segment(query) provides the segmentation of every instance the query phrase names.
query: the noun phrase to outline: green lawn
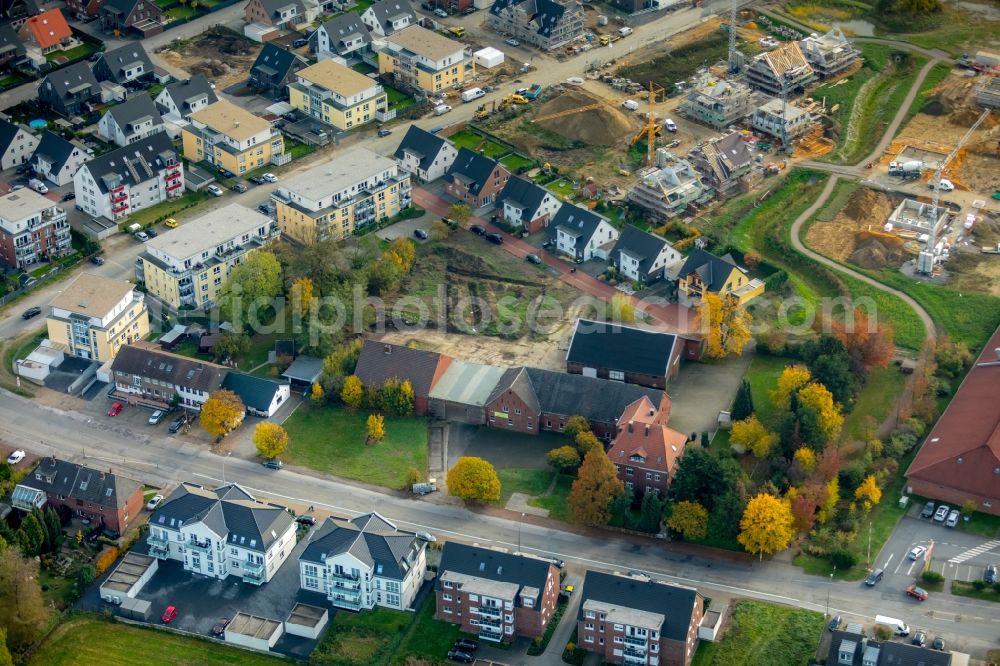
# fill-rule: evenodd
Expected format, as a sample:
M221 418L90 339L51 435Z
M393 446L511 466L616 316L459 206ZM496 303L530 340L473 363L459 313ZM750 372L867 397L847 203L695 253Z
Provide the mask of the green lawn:
M443 662L446 654L457 639L471 636L460 631L459 626L434 619L435 605L435 595L429 595L415 617L412 626L402 639L392 664L405 664L411 659L418 659L433 663Z
M367 411L353 411L338 407L314 407L304 404L283 424L290 436L290 445L284 456L286 462L302 465L338 476L397 489L404 487L408 470L413 466L423 474L427 466L427 437L426 420L415 417L385 417L385 439L378 444L366 445L365 440Z
M184 6L180 6L174 7L166 11L166 15L176 20L189 19L197 16L199 12L197 7L191 7L189 4Z
M967 522L964 515L958 526L960 530L978 535L986 538L993 539L1000 535L1000 516L978 512L974 512Z
M858 395L856 403L850 413L846 416L842 432L845 436L862 441L864 417L870 415L879 423L883 421L894 407L896 399L902 394L905 386L905 379L897 367L891 364L885 368L876 368L870 371L866 383Z
M46 54L46 59L48 63L61 58L68 62L78 60L89 56L100 49L99 45L93 43L85 42L77 46L68 50L56 51Z
M513 493L521 493L533 497L541 496L546 490L551 482L554 472L550 469L532 469L511 468L496 470L501 483L501 503L505 504Z
M466 129L449 137L449 140L458 148L464 147L475 152L479 152L492 159L497 159L511 152L509 149L470 130Z
M382 85L386 92L388 105L390 109L403 109L413 104L414 100L413 96L391 86L387 85Z
M207 200L212 196L205 191L198 192L187 192L182 196L176 199L166 201L130 214L126 219L119 224L119 228L123 230L132 224L137 223L145 227L170 217L178 217L181 211L197 205Z
M785 367L796 362L789 359L765 355L755 355L747 371L746 376L750 384L754 410L759 420L771 428L776 428L779 420L779 413L771 399L769 393L776 386L777 381Z
M549 511L549 517L553 519L569 522L570 518L567 504L567 500L572 487L573 482L577 479L575 476L560 474L551 494L541 496L528 501L529 505L545 509Z
M516 173L520 169L529 169L535 162L516 153L512 153L501 159L500 162L512 173Z
M286 660L228 646L220 642L103 620L95 615L84 614L71 617L54 630L28 662L29 666L103 666L110 663L119 666L208 666L229 664L235 666L267 666L287 662Z
M988 586L981 590L977 590L971 583L957 580L952 580L951 594L985 601L996 602L1000 602L1000 592L992 587Z
M703 651L699 650L693 661L693 666L801 666L808 663L815 652L820 635L824 627L824 617L821 613L784 607L751 600L739 600L732 606L732 625L714 649Z

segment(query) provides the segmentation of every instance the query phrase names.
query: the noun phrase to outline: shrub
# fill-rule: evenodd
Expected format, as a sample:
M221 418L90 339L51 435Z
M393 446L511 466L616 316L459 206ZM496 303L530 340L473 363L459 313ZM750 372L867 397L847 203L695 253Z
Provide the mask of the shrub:
M925 582L931 584L935 584L940 583L944 581L944 577L941 573L930 570L926 570L921 575L921 579Z
M986 587L986 583L982 580L978 579L973 581L972 580L972 585L975 590L980 591L984 590Z
M1000 581L994 583L992 587L995 593L1000 594Z
M112 546L107 549L98 559L95 565L95 571L97 576L102 575L117 559L119 552L116 547Z
M857 561L857 557L850 551L846 549L839 549L830 553L829 558L830 562L838 569L846 570L856 565Z
M887 627L883 625L880 625L875 628L876 639L877 638L882 641L886 641L892 639L892 631Z

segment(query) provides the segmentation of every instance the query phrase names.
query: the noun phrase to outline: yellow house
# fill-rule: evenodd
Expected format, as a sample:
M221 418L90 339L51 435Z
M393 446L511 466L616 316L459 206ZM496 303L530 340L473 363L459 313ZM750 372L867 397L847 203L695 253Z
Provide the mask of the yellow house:
M355 148L339 154L330 162L281 181L271 196L275 204L277 222L283 234L294 241L305 244L328 239L341 240L350 236L355 229L395 215L410 205L412 188L409 173L400 171L395 161L363 148Z
M224 168L236 174L243 174L268 164L283 164L289 162L292 156L285 154L282 134L267 121L225 100L220 100L190 115L190 125L183 127L182 134L184 157L193 162L204 161L215 166Z
M467 60L462 43L449 39L423 27L414 25L406 28L385 38L386 48L378 54L380 74L393 74L396 82L402 85L418 88L430 94L436 93L463 84Z
M155 296L174 310L184 307L207 309L216 301L219 291L232 269L251 252L263 247L276 232L269 217L238 204L234 203L210 212L179 227L168 231L145 243L144 252L137 257L135 265L136 281L145 285L147 292Z
M114 358L120 347L145 338L149 333L149 317L143 294L134 290L134 285L126 281L107 278L90 273L83 273L50 302L48 315L46 320L49 340L65 349L65 353L81 358L104 362Z
M764 293L765 287L761 280L749 278L746 270L736 264L732 257L728 254L723 257L718 257L702 249L695 249L686 259L678 274L678 293L680 302L689 307L699 305L706 293L735 297L742 305Z
M295 73L297 80L288 86L289 96L291 106L316 119L331 125L340 130L348 130L375 120L377 110L387 110L387 96L382 86L372 79L332 60L322 60L316 64Z

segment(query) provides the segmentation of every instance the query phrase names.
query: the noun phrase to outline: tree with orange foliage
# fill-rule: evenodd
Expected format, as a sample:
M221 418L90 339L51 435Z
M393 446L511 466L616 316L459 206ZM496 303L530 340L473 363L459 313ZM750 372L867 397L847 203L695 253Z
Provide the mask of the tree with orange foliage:
M803 488L791 501L791 511L793 519L793 525L796 530L801 533L809 532L815 524L818 505L816 498L816 490L811 488Z
M578 477L573 483L566 503L575 522L590 525L605 525L611 517L610 507L612 502L625 492L624 485L617 475L616 469L604 452L602 446L589 449L578 472Z
M705 355L711 358L723 358L727 356L740 354L752 337L751 332L752 317L736 298L707 293L703 300L701 315L707 326L705 338Z
M855 372L866 372L875 367L885 368L895 355L894 330L888 323L870 318L866 310L857 306L852 313L846 313L844 321L835 320L831 322L832 334L843 343L851 360L852 368Z

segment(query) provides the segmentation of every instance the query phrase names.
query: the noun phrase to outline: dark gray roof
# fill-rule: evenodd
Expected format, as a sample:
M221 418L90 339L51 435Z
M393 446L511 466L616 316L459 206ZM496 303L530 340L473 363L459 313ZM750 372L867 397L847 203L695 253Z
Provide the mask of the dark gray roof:
M655 260L668 242L663 238L646 232L630 224L626 224L612 252L616 256L620 251L624 251L633 257L639 259L639 275L648 275Z
M104 0L101 6L102 11L106 9L115 12L120 13L124 16L127 16L131 14L139 0Z
M376 512L372 512L347 521L328 518L312 539L300 557L300 561L323 563L327 558L346 553L350 554L373 569L374 575L393 579L402 580L415 562L421 550L426 547L426 542L416 538L413 533L399 530L395 525Z
M105 52L95 64L95 73L109 73L112 80L119 83L126 81L125 71L138 62L142 62L144 75L153 73L153 65L141 42L132 42L123 46ZM136 0L129 0L129 8L123 12L127 14L135 4ZM106 5L112 0L104 0Z
M46 76L41 85L45 86L50 85L60 99L64 99L77 87L87 84L91 86L91 94L97 94L99 90L99 84L87 62L81 61L58 70Z
M406 152L420 156L420 168L425 170L430 167L446 142L444 138L431 133L415 125L411 124L394 154L396 159L403 159Z
M496 167L498 162L463 147L459 149L455 160L447 172L447 179L452 180L461 180L472 194L477 194L486 183Z
M12 19L39 14L41 10L38 4L33 0L0 0L0 18L8 18Z
M314 382L318 378L322 371L323 359L305 355L299 355L281 376L291 380Z
M32 157L33 162L37 156L43 156L52 166L52 172L59 172L72 155L74 150L83 150L79 147L51 131L45 131L42 135L39 143Z
M537 217L536 212L547 196L551 196L551 192L527 179L515 175L510 177L497 199L498 207L502 207L507 200L517 204L518 208L522 209L522 223L526 224Z
M728 254L722 257L718 257L700 248L696 248L686 259L678 275L679 279L685 278L693 273L697 274L710 292L720 292L734 267L746 273L738 267L732 257Z
M230 371L223 380L222 387L232 391L238 395L245 406L261 412L267 412L272 404L275 395L284 384L275 381L238 372Z
M252 66L251 71L255 69L262 68L272 70L276 73L278 79L283 79L288 76L291 69L295 64L305 65L306 61L296 54L271 43L266 43Z
M144 91L129 97L125 102L123 102L110 108L107 113L111 115L117 125L129 134L129 125L148 117L153 119L155 124L162 124L162 119L158 110L149 95Z
M411 20L415 19L415 13L411 4L406 0L381 0L370 5L370 10L373 12L377 22L384 28L388 28L387 33L392 31L391 20L401 15L406 14L410 15Z
M97 183L100 190L105 193L110 189L107 184L119 181L133 185L145 181L153 177L166 166L165 160L178 158L169 137L166 132L157 132L143 139L90 160L85 165Z
M576 324L567 355L567 361L580 363L587 367L602 368L666 377L672 352L678 340L677 335L617 324L579 319Z
M222 366L168 353L127 344L121 348L112 363L112 372L116 376L120 373L139 376L193 389L211 392L219 388L228 369Z
M557 26L565 12L565 6L552 0L496 0L490 10L491 14L499 16L505 9L519 7L524 11L528 17L537 22L537 33L547 38Z
M87 467L52 457L41 459L33 471L21 481L21 485L40 490L50 494L116 509L123 507L136 492L141 492L142 482L123 476Z
M616 607L662 614L665 620L659 629L662 637L673 640L686 642L693 614L699 601L698 592L694 589L648 580L641 580L630 577L609 574L588 570L585 576L580 607L577 617L578 621L584 619L584 606L590 600L596 601Z
M218 99L207 78L202 74L195 74L188 80L175 82L166 86L165 90L169 95L178 109L183 114L191 108L189 102L206 95L208 104L214 104Z
M0 154L3 154L14 140L17 134L22 129L19 126L2 119L0 119Z
M292 525L294 519L284 506L260 502L244 488L235 484L230 484L211 489L195 484L183 483L175 490L150 518L151 525L178 530L185 525L201 522L232 545L263 552Z
M436 588L441 589L441 576L448 572L461 574L488 580L535 588L538 592L534 600L537 609L551 575L555 584L559 583L555 566L549 561L494 550L477 546L471 546L449 541L444 545L438 570L439 576L435 583ZM520 606L521 597L519 593L517 599Z
M341 48L334 48L340 46L345 38L355 35L360 35L364 44L369 44L372 40L369 28L361 21L360 16L352 12L346 12L322 23L320 29L327 33L333 51L339 53Z
M589 210L570 204L564 203L553 217L548 226L548 238L554 241L557 236L557 230L561 228L566 231L577 235L576 246L577 252L583 252L602 221L606 221L601 216Z
M297 14L301 16L304 14L304 4L299 0L260 0L263 7L272 18L280 16L281 10L290 5L295 5L297 8Z
M877 666L949 666L952 662L951 653L939 651L906 643L901 643L890 641L881 642L853 632L837 630L832 633L826 662L827 666L843 666L838 658L842 645L854 654L849 666L862 666L865 652L871 653L877 650Z
M8 23L0 24L0 52L4 52L12 50L16 54L23 55L25 50L23 45L13 27Z
M415 395L419 397L428 397L443 357L438 353L370 340L366 340L360 353L355 374L365 385L381 385L385 380L393 377L411 382Z

